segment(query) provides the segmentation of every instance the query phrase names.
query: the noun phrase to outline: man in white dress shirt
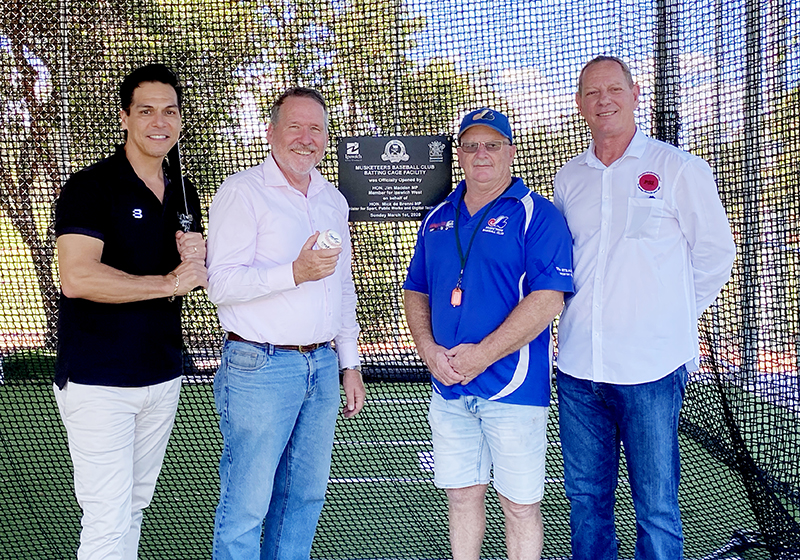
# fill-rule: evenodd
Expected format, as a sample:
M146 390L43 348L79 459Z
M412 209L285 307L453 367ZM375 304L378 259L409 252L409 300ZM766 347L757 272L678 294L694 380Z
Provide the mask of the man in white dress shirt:
M216 513L213 552L214 560L294 560L308 558L329 475L334 428L340 402L339 372L342 368L346 404L345 417L352 417L362 409L365 397L357 348L356 296L351 273L351 248L348 224L348 205L341 193L316 170L328 143L328 112L324 99L313 89L298 87L288 89L273 104L267 138L273 151L262 164L229 177L220 188L210 208L208 252L209 298L217 305L220 322L227 335L213 389L224 443L220 464L221 494ZM317 237L326 230L336 231L343 240L341 247L322 249L317 246Z
M624 447L637 524L636 559L671 560L682 558L683 536L677 499L680 469L677 429L688 373L699 368L698 318L728 280L736 251L727 218L718 195L712 171L705 161L667 144L649 138L637 129L633 115L640 96L626 63L614 57L600 56L589 62L581 71L576 101L581 114L593 132L589 149L566 164L555 177L555 204L564 214L572 234L575 292L567 301L559 323L558 398L566 492L571 504L572 555L575 560L605 560L618 558L614 521L614 494L617 487L620 441Z

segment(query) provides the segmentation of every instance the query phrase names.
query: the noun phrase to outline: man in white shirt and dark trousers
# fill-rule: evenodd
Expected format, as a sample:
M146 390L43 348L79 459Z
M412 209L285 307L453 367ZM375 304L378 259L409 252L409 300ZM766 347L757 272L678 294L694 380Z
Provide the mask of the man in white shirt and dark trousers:
M220 465L221 493L216 513L213 552L214 560L294 560L308 558L328 479L335 422L340 403L339 372L341 367L346 401L345 417L352 417L362 409L365 397L357 348L356 296L351 273L351 250L346 199L315 169L322 158L328 141L328 112L324 99L313 89L297 87L286 90L273 104L267 138L273 150L263 163L227 178L211 204L208 247L209 297L218 307L220 322L227 334L220 367L213 386L224 444ZM339 234L342 246L324 249L318 247L318 236L330 230Z
M682 558L683 538L677 498L680 470L677 427L689 371L697 370L699 359L697 320L728 279L736 251L727 218L718 195L712 171L705 161L667 144L649 138L636 128L634 116L640 93L625 62L613 57L599 56L588 63L581 72L576 102L593 135L589 149L566 164L555 177L555 205L564 213L572 234L575 292L568 300L559 324L558 385L559 412L566 490L571 506L572 555L575 560L605 560L618 558L614 521L614 494L617 487L620 441L624 446L637 523L636 559L671 560Z

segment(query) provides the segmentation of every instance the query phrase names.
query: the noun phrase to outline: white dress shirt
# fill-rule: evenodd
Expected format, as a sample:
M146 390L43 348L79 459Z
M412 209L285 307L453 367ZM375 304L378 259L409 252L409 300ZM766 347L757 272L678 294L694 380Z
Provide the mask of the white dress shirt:
M556 175L554 203L564 213L573 238L574 295L568 299L558 326L558 369L576 378L616 384L640 384L660 379L685 363L690 371L696 370L699 357L697 318L713 300L729 277L736 250L726 215L718 195L713 173L705 161L665 143L651 139L638 130L622 157L607 167L595 156L593 141L588 150L566 164Z
M334 340L341 367L359 365L357 345L359 329L356 319L356 296L351 271L351 244L348 223L348 205L343 195L316 170L312 170L307 196L290 186L271 154L263 163L229 177L216 194L210 208L207 261L209 276L208 294L211 301L217 305L222 328L248 340L283 345L304 345ZM306 240L315 232L332 229L341 234L343 241L335 273L323 279L295 285L292 266Z

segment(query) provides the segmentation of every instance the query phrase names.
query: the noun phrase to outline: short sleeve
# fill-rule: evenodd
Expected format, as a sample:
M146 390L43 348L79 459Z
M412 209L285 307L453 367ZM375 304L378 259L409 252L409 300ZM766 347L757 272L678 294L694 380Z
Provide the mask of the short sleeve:
M63 188L56 204L55 221L54 228L57 237L66 234L80 234L104 240L105 222L109 213L105 197L96 181L87 177L85 171L72 175Z
M414 254L410 262L406 280L403 286L404 289L425 294L429 294L429 288L426 275L424 237L424 227L427 220L423 220L422 224L419 229Z
M573 290L572 255L572 239L565 220L552 203L541 197L535 197L534 202L534 212L525 237L526 249L526 273L528 286L531 291L544 290L553 290L571 294Z

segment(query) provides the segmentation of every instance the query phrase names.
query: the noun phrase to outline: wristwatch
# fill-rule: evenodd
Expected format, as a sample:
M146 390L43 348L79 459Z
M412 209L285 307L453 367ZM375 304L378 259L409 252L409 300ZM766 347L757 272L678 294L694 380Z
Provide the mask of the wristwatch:
M342 371L350 369L359 371L360 374L361 372L361 366L359 365L355 365L353 366L347 366L343 368L342 367Z

